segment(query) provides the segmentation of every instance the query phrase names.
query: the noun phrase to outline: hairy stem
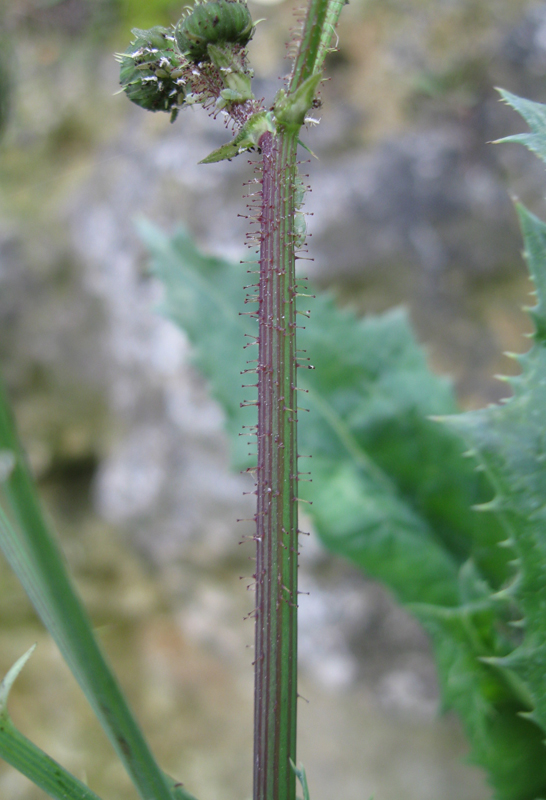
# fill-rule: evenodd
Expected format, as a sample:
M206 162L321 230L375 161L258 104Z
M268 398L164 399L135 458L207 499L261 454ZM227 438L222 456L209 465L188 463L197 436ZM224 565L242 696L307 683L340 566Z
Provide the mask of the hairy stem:
M331 52L337 48L337 42L332 49L331 43L334 36L337 40L336 28L343 6L348 3L348 0L329 0L323 27L322 34L314 67L315 71L321 70L325 59L328 53Z
M342 0L310 0L287 92L279 92L274 108L277 123L276 132L266 132L258 139L263 159L262 174L261 241L260 245L258 395L257 534L255 672L254 769L253 800L295 800L296 776L293 765L296 761L297 675L297 585L298 531L296 490L297 478L296 322L295 225L296 154L299 132L320 80L320 72L342 5Z
M297 502L295 496L297 464L296 441L296 337L294 233L293 229L297 134L282 131L278 134L266 133L260 141L263 158L263 170L259 299L258 419L256 619L255 668L254 800L295 800L295 775L289 763L296 758L297 651Z
M317 65L317 58L326 35L325 26L329 4L328 0L310 0L303 25L303 29L297 54L294 60L293 68L290 79L290 91L294 92L301 84L320 69ZM330 38L332 34L328 31Z

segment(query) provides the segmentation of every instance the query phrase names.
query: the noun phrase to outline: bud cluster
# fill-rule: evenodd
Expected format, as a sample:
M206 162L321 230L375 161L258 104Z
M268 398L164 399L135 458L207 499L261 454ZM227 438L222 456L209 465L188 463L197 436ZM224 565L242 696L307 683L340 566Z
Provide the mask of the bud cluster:
M125 53L116 55L120 65L120 81L122 88L132 102L148 110L169 112L173 122L182 107L198 103L215 111L225 109L240 122L244 121L236 110L245 104L250 104L244 117L248 118L256 109L252 107L253 96L250 84L252 73L246 62L246 47L256 29L244 0L207 0L198 3L170 29L157 26L149 30L133 29L134 40Z

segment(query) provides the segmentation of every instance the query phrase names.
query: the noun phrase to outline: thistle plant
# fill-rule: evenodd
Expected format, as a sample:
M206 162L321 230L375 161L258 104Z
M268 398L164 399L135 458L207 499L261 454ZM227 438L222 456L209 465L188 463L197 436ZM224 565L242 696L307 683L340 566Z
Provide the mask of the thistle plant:
M306 237L301 209L306 186L295 162L302 127L317 98L322 68L342 5L339 0L310 0L297 40L292 71L268 108L253 96L247 47L255 28L243 0L213 0L196 4L170 29L135 30L133 43L119 59L122 91L142 109L167 112L173 122L187 105L200 105L213 116L223 115L233 130L232 139L202 160L206 165L251 151L259 153L250 214L259 227L257 260L236 265L201 254L183 231L169 239L149 225L142 228L153 255L154 270L165 286L164 312L188 332L197 363L209 378L213 394L224 406L236 464L255 476L256 534L254 800L295 800L297 779L305 800L310 800L305 770L296 763L298 502L304 499L323 544L387 585L427 629L435 652L445 707L455 708L465 725L475 762L486 770L498 800L538 800L545 797L546 670L544 609L546 601L545 448L546 225L518 205L527 258L539 302L531 311L535 329L531 351L520 359L522 375L512 381L514 398L500 406L460 415L447 382L431 374L403 314L396 312L360 321L323 296L316 299L314 314L304 328L298 325L298 297L308 295L294 273L297 254ZM44 515L5 394L0 385L0 547L62 653L143 800L194 800L184 786L160 769L104 657ZM8 711L9 691L32 651L18 660L0 684L0 755L55 800L100 800L99 796L29 741L14 725ZM532 133L511 137L546 159L546 107L505 93L503 98L527 120ZM303 452L314 445L313 483L299 483L297 427ZM258 446L253 464L241 450L240 431L249 431ZM240 396L240 375L255 376L257 396ZM298 423L298 390L305 392L311 412ZM310 358L317 372L299 374ZM248 315L259 327L252 335L246 328ZM254 346L258 357L246 360ZM242 333L250 337L243 350Z
M253 800L295 800L297 777L308 800L308 790L304 769L296 766L298 501L297 402L297 369L307 365L296 349L296 300L300 293L295 273L296 250L306 238L301 210L305 185L297 173L296 155L301 130L322 78L322 68L343 3L338 0L311 0L303 19L291 74L267 111L253 95L246 47L256 29L244 0L204 0L187 11L172 29L133 30L134 40L126 52L119 55L121 88L130 100L146 110L169 112L172 122L187 105L200 105L215 117L222 113L234 130L233 139L201 161L207 165L255 149L261 154L260 177L256 179L255 220L260 224L258 269L248 270L258 277L245 301L257 304L258 332L246 346L258 345L258 357L249 361L242 373L256 375L257 398L244 401L240 406L257 408L257 421L250 427L257 442L257 462L254 466L256 504L256 594L254 762ZM0 416L0 438L10 461L2 486L14 519L0 513L0 528L4 552L56 641L128 771L143 800L183 800L190 796L159 769L135 722L93 636L91 626L67 576L61 558L39 510L29 473L4 399ZM9 689L26 660L26 655L8 673L0 691L0 754L55 798L90 800L97 797L18 733L6 713Z
M297 171L297 150L300 134L322 78L322 67L342 5L339 0L312 0L307 9L290 76L275 98L270 112L261 107L252 94L245 47L255 31L245 3L238 0L217 0L197 4L170 32L157 28L148 32L134 31L135 40L126 54L120 56L122 86L130 99L147 109L170 111L172 121L183 106L198 103L215 115L223 110L237 130L233 140L207 156L202 163L213 163L256 148L261 155L260 174L253 197L254 221L260 224L258 270L248 270L259 279L247 286L246 303L257 303L257 312L245 312L258 319L258 334L245 346L258 345L258 357L247 362L243 374L256 376L257 398L242 403L257 408L257 420L249 429L257 444L255 475L256 512L255 631L254 800L294 800L296 788L298 530L297 369L311 366L299 359L296 338L297 298L302 294L295 273L296 251L306 237L300 212L305 186Z
M352 313L338 309L328 296L317 294L311 316L299 337L317 369L299 378L311 413L303 415L299 428L301 450L313 452L313 482L302 484L300 491L323 545L387 586L400 603L422 623L430 638L437 666L443 706L458 712L468 737L472 762L485 770L497 800L538 800L546 796L545 719L546 675L545 654L546 532L543 503L546 490L545 404L546 268L546 225L519 204L517 208L525 244L524 252L536 289L537 305L529 310L535 329L531 350L519 359L522 375L509 379L515 395L503 404L461 414L448 382L431 373L403 312L396 310L359 320ZM202 255L182 230L170 238L148 225L144 234L152 254L154 270L165 286L165 313L189 334L196 364L208 378L213 395L225 409L234 465L245 467L245 454L239 446L237 432L248 423L248 409L233 406L237 378L221 366L223 361L241 365L238 286L246 279L239 265ZM532 132L509 137L508 142L521 142L546 161L546 106L503 93L503 98L527 120ZM224 301L214 329L200 320L210 318L219 287Z

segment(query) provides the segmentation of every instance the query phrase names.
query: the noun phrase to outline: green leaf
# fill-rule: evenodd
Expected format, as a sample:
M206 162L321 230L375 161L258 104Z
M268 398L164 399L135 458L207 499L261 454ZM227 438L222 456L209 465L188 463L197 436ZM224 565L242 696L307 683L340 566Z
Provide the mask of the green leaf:
M526 121L531 129L531 133L523 134L516 134L500 139L495 143L505 143L510 142L523 144L530 150L538 155L542 160L546 161L546 105L528 100L517 96L505 90L500 89L498 90L505 102L519 112Z
M267 132L275 133L275 128L272 116L270 112L259 112L252 115L242 127L232 141L225 144L211 153L205 158L198 163L202 164L206 164L218 162L224 160L230 160L239 154L249 150L258 147L260 138Z
M167 780L172 796L172 800L196 800L196 798L188 792L184 788L183 784L167 775L166 776Z
M15 663L0 684L0 757L9 763L55 800L101 800L98 796L85 785L20 733L12 723L7 710L7 702L11 687L35 649L34 645L30 650Z
M396 310L381 316L357 320L352 313L339 311L327 297L318 297L312 304L312 317L300 337L300 345L308 351L316 368L309 379L311 414L300 416L300 451L312 453L313 485L308 487L317 501L313 510L320 534L331 549L350 558L393 588L402 602L430 602L452 605L458 602L457 571L471 554L491 584L500 585L506 573L507 553L491 551L489 543L504 538L497 521L478 517L469 508L486 497L483 477L475 474L472 463L462 461L463 442L428 417L456 409L450 385L429 371L422 351L416 343L404 312Z
M544 757L543 734L536 725L521 716L527 707L516 694L513 686L501 671L479 659L485 652L495 652L490 639L497 626L498 611L494 606L494 599L479 604L463 606L455 609L448 609L431 606L410 606L410 610L419 618L432 639L444 705L457 711L463 723L471 745L471 761L486 769L498 800L531 800L543 793L546 786L546 761Z
M513 581L506 591L520 609L523 625L523 639L520 646L508 655L493 662L500 668L515 673L529 692L534 706L529 718L546 730L546 427L546 225L522 206L517 207L525 243L525 255L536 289L538 303L530 312L536 326L531 351L519 358L522 370L521 376L511 380L514 396L504 404L457 417L449 421L468 441L475 450L490 479L496 494L494 506L504 523L509 541L517 556Z
M18 438L5 393L0 384L0 453L4 453L0 501L4 497L6 502L0 504L0 547L85 694L98 719L127 770L143 800L173 800L166 776L156 763L94 636L91 624L70 579L62 556L42 512L31 475Z
M310 800L310 796L309 791L306 773L305 769L301 763L298 768L290 758L290 764L292 769L301 785L303 793L303 800Z
M518 715L528 708L526 688L511 673L483 659L503 659L515 648L518 633L511 626L514 617L511 597L490 597L501 589L511 575L512 548L496 546L507 537L497 515L471 511L471 506L484 503L492 491L483 474L475 472L475 462L463 459L464 442L461 436L429 418L454 412L456 408L449 384L431 374L402 312L396 311L362 320L336 308L331 299L323 295L312 302L312 316L299 336L299 345L317 368L313 371L299 370L299 384L310 413L299 413L299 452L311 455L312 483L301 483L300 495L313 504L307 508L323 542L334 552L344 556L390 587L424 624L433 639L445 704L460 713L473 745L473 759L491 772L500 799L515 800L532 796L536 787L544 786L543 768L535 764L542 747L540 729ZM185 329L194 347L194 361L210 381L210 390L225 410L235 464L241 469L250 464L241 431L254 423L254 410L243 405L250 395L241 389L238 374L246 368L243 336L251 333L245 320L242 283L251 283L246 274L249 265L236 265L201 254L183 231L170 239L147 224L141 230L152 252L155 272L165 284L164 313Z
M431 374L401 312L360 320L336 307L324 296L312 303L312 318L298 340L317 370L299 377L311 412L299 414L300 452L312 454L313 484L302 484L300 495L312 503L309 509L322 540L332 551L346 556L370 574L384 581L423 623L433 640L445 705L458 710L472 743L472 759L487 769L499 800L534 800L546 792L546 762L543 743L546 722L546 226L520 206L527 258L537 289L538 304L531 312L536 328L532 350L521 359L522 376L511 380L515 396L503 405L451 418L447 427L430 420L456 411L449 386ZM254 422L234 377L234 363L245 369L240 348L242 333L250 335L239 314L243 310L240 267L202 256L182 232L171 241L148 227L146 237L153 253L156 271L166 286L165 312L189 333L198 365L211 382L211 390L225 408L236 464L247 466L237 433ZM522 142L546 160L546 107L503 93L504 98L525 116L532 132L508 139ZM462 461L463 441L474 460ZM483 471L475 472L476 457Z
M314 504L309 507L322 540L330 549L345 556L391 587L403 602L424 602L456 605L459 596L458 569L476 549L475 559L492 585L500 585L506 573L507 552L485 546L505 537L495 519L471 513L468 506L485 500L483 478L475 473L471 464L461 461L462 441L426 415L451 413L455 408L450 386L430 373L409 328L405 314L399 311L360 321L354 315L337 309L329 297L320 297L312 302L312 315L298 341L316 367L315 372L299 369L299 386L309 393L300 395L311 410L299 414L299 451L313 456L311 462L300 460L300 470L312 469L313 483L300 483L300 495ZM141 231L152 253L154 271L166 286L162 311L184 329L192 342L194 362L209 380L211 393L224 407L235 467L242 469L252 466L248 444L241 432L254 423L255 409L244 405L251 398L251 390L242 390L240 373L254 366L245 362L257 356L255 346L243 350L244 343L252 344L251 326L240 313L246 311L242 286L253 281L246 274L255 264L235 265L201 253L182 230L170 239L150 225L142 223Z
M33 645L11 668L0 683L0 717L8 717L7 706L8 700L13 684L32 655L37 645Z

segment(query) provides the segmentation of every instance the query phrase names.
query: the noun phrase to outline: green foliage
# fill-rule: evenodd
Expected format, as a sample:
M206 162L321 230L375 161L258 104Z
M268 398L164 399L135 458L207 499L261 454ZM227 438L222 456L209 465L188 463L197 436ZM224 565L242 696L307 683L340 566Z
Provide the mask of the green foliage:
M301 491L323 544L387 585L428 630L435 651L444 705L458 711L470 738L473 760L487 770L498 800L535 800L546 795L546 533L546 224L518 206L527 260L536 287L537 305L530 311L535 325L532 349L520 359L522 374L511 382L515 396L504 404L458 416L449 383L431 374L401 310L360 320L323 296L313 302L313 316L297 340L317 371L300 370L299 386L310 410L299 419L299 452L311 456L313 482L301 482ZM259 145L261 135L289 132L294 142L321 80L320 72L342 4L341 0L311 0L288 88L278 93L271 113L254 108L244 48L255 30L245 3L238 0L214 0L196 5L174 29L133 30L136 39L120 59L122 88L132 101L149 110L176 113L181 106L196 103L237 112L239 131L232 141L210 155L204 164L224 159ZM193 800L183 787L163 773L156 764L101 653L40 507L4 395L0 391L0 546L60 648L144 800ZM164 313L184 328L193 344L195 363L209 380L211 391L224 408L235 467L252 470L244 433L256 419L238 375L253 372L253 333L247 329L243 288L254 265L236 265L200 253L183 231L171 239L145 224L141 229L152 253L155 272L165 285ZM29 654L14 665L0 686L0 755L57 800L98 800L92 792L32 744L14 726L6 710L9 691ZM546 161L546 107L501 91L502 97L522 115L532 130L501 140L522 143ZM300 212L304 186L298 178L293 185L296 217L287 250L306 235ZM307 800L309 796L305 771L291 763ZM0 128L8 108L0 87ZM310 366L302 355L300 367Z
M286 370L279 369L274 385L281 387L274 400L280 404L284 439L278 444L271 471L278 479L279 492L261 488L281 543L289 528L290 546L282 545L287 553L261 570L258 584L270 588L269 609L283 605L282 614L268 614L259 628L269 655L258 672L268 688L261 707L266 725L255 725L255 779L264 783L254 796L267 797L280 791L287 799L295 797L296 774L308 799L305 772L290 770L289 755L295 756L296 726L296 647L297 505L294 501L296 446L293 421L295 322L293 305L286 314L283 303L291 302L294 281L294 227L290 221L279 229L277 216L301 204L294 197L298 133L320 80L318 59L323 59L342 5L336 0L311 0L298 47L289 91L277 104L279 129L274 125L274 117L253 98L245 49L255 29L244 0L199 0L174 28L133 29L134 40L124 54L118 54L122 90L132 102L149 111L169 111L173 122L181 106L199 103L214 114L225 109L238 130L233 142L210 155L205 163L225 159L261 144L265 135L269 149L270 201L264 200L270 225L263 225L262 242L268 235L277 256L281 256L283 278L273 299L277 324L269 324L274 349L287 342ZM0 546L80 685L143 800L193 800L181 785L170 778L157 765L98 646L89 620L69 578L62 556L43 514L4 393L0 385ZM18 662L0 687L0 754L58 800L94 800L92 793L19 734L7 716L6 696L25 659ZM275 727L267 724L272 710L278 719Z
M0 548L65 659L143 800L185 800L173 786L172 780L165 775L156 763L95 638L91 623L72 584L62 555L41 509L35 486L19 441L6 396L0 383ZM9 760L9 748L4 750L4 759ZM16 735L12 729L11 740ZM0 712L2 704L0 691Z
M257 148L260 137L267 131L274 132L274 127L271 112L259 112L252 115L248 121L242 126L238 134L228 143L215 150L199 163L204 164L214 163L223 160L229 160L241 153L247 150Z
M28 740L15 728L7 711L7 702L11 687L35 649L33 646L29 651L16 662L0 684L0 756L26 776L55 800L100 800L100 798L85 785L69 773L61 766Z
M517 134L505 137L496 143L505 143L510 142L523 144L531 151L535 153L544 160L546 159L546 106L540 103L534 102L517 96L505 90L499 90L500 95L506 103L514 108L525 120L531 129L530 133Z
M450 385L430 374L403 312L397 310L381 317L358 320L351 313L337 309L330 298L323 296L313 301L313 313L299 339L317 369L310 373L300 368L299 384L311 413L299 415L300 453L312 455L313 484L301 483L300 495L313 503L311 512L323 541L390 585L403 602L427 601L453 606L459 601L458 569L473 554L493 584L500 585L506 573L507 553L491 553L487 543L504 538L498 522L473 515L469 507L486 499L483 477L475 474L470 463L461 461L462 443L459 437L426 417L455 411ZM200 254L186 234L180 231L171 240L147 224L141 228L153 256L154 270L166 286L164 312L185 329L194 345L194 362L210 381L211 392L224 407L235 468L251 467L245 438L238 433L253 422L253 409L241 405L247 396L238 373L245 371L251 349L242 350L243 335L252 333L240 313L245 310L242 288L249 265L237 265ZM436 467L439 461L444 465L441 473Z
M302 764L298 769L292 760L290 760L290 765L296 776L302 788L303 794L303 800L310 800L310 797L305 769Z
M474 450L494 489L494 497L488 507L502 520L506 533L506 542L515 554L512 580L500 593L500 601L512 601L518 609L518 624L522 633L517 647L506 654L488 659L487 663L497 668L499 674L519 687L522 695L527 698L526 718L540 727L542 740L546 731L546 504L546 225L519 204L517 209L524 238L526 260L536 288L537 305L529 310L535 327L532 346L528 353L518 358L521 366L521 375L510 381L514 396L505 404L466 414L451 421L452 427L462 434ZM532 132L509 137L504 141L521 142L546 161L546 106L528 101L503 92L503 96L528 122Z
M302 483L299 495L313 504L308 508L323 543L389 586L400 600L421 620L431 637L437 661L444 705L458 711L470 738L473 761L487 770L498 800L535 800L546 794L546 614L546 320L546 225L521 207L518 211L524 236L526 256L537 290L538 304L531 312L536 328L533 347L521 360L522 376L511 381L515 396L505 404L457 416L449 384L431 374L400 310L362 320L336 308L327 296L313 301L313 313L298 341L317 369L299 380L310 410L299 421L300 453L312 454L312 483ZM153 255L154 270L165 286L164 312L186 330L194 346L194 360L209 380L211 392L224 407L236 467L250 466L240 431L255 421L244 404L236 371L248 369L242 347L243 335L251 333L243 321L242 286L247 268L202 255L182 231L170 239L147 225L142 230ZM532 132L513 137L546 159L546 107L503 93L504 97L526 117ZM449 415L447 426L430 418Z

